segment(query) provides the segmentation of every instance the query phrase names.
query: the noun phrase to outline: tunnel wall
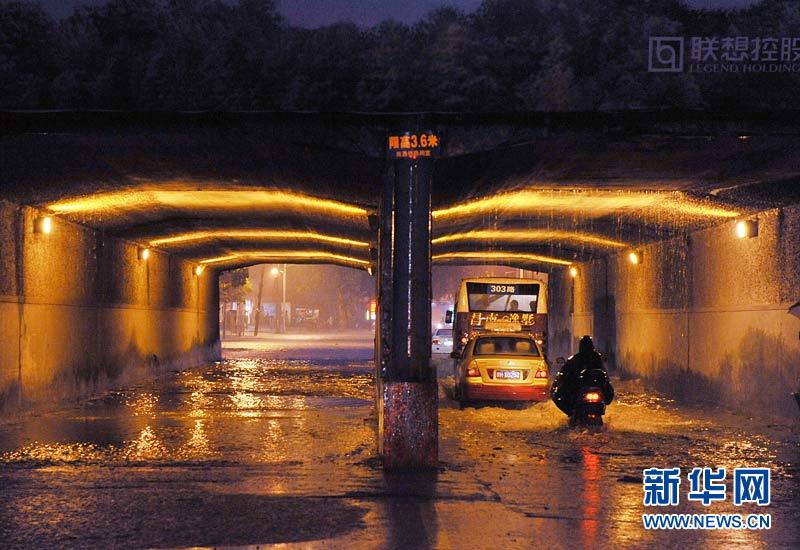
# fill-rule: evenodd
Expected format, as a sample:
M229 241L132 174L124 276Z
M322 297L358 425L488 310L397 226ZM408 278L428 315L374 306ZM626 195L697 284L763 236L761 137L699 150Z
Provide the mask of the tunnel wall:
M191 264L181 259L154 250L147 261L139 260L137 244L105 236L100 232L53 217L53 231L47 235L34 232L34 223L39 214L36 210L0 201L0 383L0 412L45 405L86 396L137 378L154 376L177 364L186 365L219 356L217 276L210 271L196 278Z
M631 265L624 253L579 265L580 274L574 281L564 272L553 276L563 288L558 297L562 312L572 310L571 314L555 315L551 328L571 326L571 339L561 338L552 355L573 353L582 334L593 334L598 348L609 355L611 365L624 375L639 377L656 388L682 401L717 401L748 408L754 407L768 414L796 416L798 410L789 392L796 391L800 376L800 319L788 314L788 308L800 299L800 206L758 213L759 236L740 240L735 235L735 221L642 247L643 264Z

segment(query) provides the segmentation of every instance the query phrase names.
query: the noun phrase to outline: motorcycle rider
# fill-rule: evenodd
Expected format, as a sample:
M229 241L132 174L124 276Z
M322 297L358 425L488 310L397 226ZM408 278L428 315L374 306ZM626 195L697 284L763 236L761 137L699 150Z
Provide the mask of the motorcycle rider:
M603 391L605 405L610 404L614 396L613 388L607 380L607 373L600 354L595 349L594 344L590 336L586 335L580 339L578 353L569 358L560 370L555 379L551 389L551 398L558 408L568 415L572 416L575 401L580 384L580 375L582 371L590 369L600 369L606 374L606 382Z

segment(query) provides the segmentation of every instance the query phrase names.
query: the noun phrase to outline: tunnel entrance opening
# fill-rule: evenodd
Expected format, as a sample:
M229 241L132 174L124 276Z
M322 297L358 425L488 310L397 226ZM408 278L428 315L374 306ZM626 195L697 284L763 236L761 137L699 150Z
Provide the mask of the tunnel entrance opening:
M374 281L367 271L334 265L286 264L262 264L222 271L219 276L220 335L224 357L243 357L249 352L253 358L265 356L287 359L306 358L366 361L373 358L377 307Z

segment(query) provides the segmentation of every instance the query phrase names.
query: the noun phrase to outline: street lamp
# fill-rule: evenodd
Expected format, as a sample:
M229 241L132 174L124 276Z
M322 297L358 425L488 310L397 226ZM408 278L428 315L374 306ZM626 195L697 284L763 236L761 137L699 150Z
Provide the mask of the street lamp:
M286 326L285 312L286 294L286 278L287 264L283 264L283 269L281 270L276 267L273 267L270 272L273 277L276 277L277 275L282 273L282 298L280 306L280 317L279 315L276 329L280 333L284 333Z
M643 260L643 253L639 250L629 251L628 258L631 264L637 265L641 264Z
M139 247L137 253L138 259L142 261L146 261L149 259L150 255L150 250L147 248L143 247Z

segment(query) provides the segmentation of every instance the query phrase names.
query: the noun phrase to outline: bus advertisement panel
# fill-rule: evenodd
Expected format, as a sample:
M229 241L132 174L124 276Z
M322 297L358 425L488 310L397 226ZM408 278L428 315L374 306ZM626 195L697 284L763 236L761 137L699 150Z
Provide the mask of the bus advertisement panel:
M489 278L462 279L456 299L454 326L454 351L460 352L467 340L473 333L488 330L521 331L532 332L541 345L545 344L547 320L546 301L546 282L537 279Z

